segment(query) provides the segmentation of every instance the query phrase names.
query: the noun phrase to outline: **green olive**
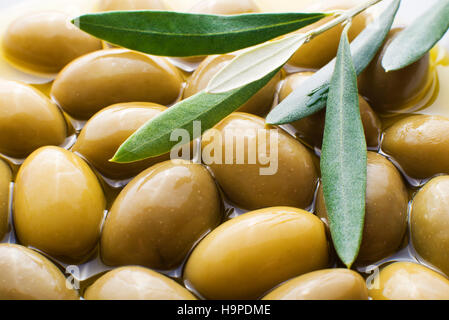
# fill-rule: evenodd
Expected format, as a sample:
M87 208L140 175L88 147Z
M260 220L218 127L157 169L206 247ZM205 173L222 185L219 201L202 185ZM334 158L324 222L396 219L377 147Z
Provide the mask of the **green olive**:
M203 0L194 5L189 11L189 12L209 14L215 14L230 15L248 13L255 13L260 11L258 7L253 0Z
M184 99L189 97L205 89L212 78L215 74L232 60L234 56L232 55L216 55L214 56L210 56L203 61L188 80L184 93ZM248 101L237 110L241 112L246 112L262 116L268 113L272 106L277 84L280 80L280 73L278 73L269 83L260 90Z
M338 25L323 33L302 46L292 57L289 62L289 64L302 68L313 69L318 69L324 66L336 56L341 34L343 30L343 25ZM321 1L319 5L310 9L314 12L325 12L339 10L344 10L352 8L357 5L357 1L353 0L340 1L336 4L333 3L329 5L327 1ZM369 15L362 13L352 19L352 24L348 32L348 38L351 41L365 28L369 20ZM305 33L318 27L328 22L334 18L332 16L321 20L298 31L300 33Z
M12 173L10 168L4 161L0 160L0 241L3 239L8 230L9 206L10 188L10 184L12 180Z
M288 281L276 288L263 298L265 300L368 300L368 290L364 279L357 272L346 269L325 269L304 274Z
M67 134L67 126L63 116L59 109L45 96L37 90L27 85L12 81L0 80L0 152L12 157L19 158L25 157L32 152L42 146L49 145L59 145L63 143Z
M403 180L399 172L391 162L382 156L376 153L368 152L367 171L367 183L365 217L365 222L362 242L357 260L358 263L368 263L377 261L390 255L396 251L401 244L406 231L407 223L408 193ZM316 206L317 215L327 221L327 212L324 201L322 188L320 185Z
M401 120L397 122L385 131L382 142L382 150L396 161L397 161L406 174L413 178L423 179L428 178L441 173L449 173L449 154L447 151L449 147L449 119L441 116L416 115Z
M369 296L376 300L449 300L449 280L438 273L424 266L415 263L407 262L398 262L389 265L381 270L374 282L373 287L369 289Z
M149 269L138 267L121 267L108 272L95 281L86 291L85 296L85 300L197 300L188 290L169 278Z
M177 266L183 261L195 242L219 223L222 217L220 196L211 175L202 165L182 160L173 160L157 164L141 173L124 188L115 201L106 219L101 238L101 253L103 261L108 265L142 265L157 269L163 269L167 270Z
M282 282L299 275L327 267L329 256L324 224L314 215L301 209L286 207L273 207L246 213L230 220L222 224L203 239L193 251L187 262L184 272L184 277L200 294L209 299L256 299L275 286Z
M183 81L181 73L164 58L147 55L124 49L111 49L96 52L86 55L70 63L57 77L52 87L51 94L61 107L72 116L78 119L87 119L102 109L113 104L125 102L152 102L167 105L175 102L180 94Z
M381 63L387 47L398 33L403 29L396 28L391 30L384 44L370 64L359 77L358 83L360 93L367 98L374 110L378 112L386 113L403 109L422 95L425 90L430 79L429 74L429 67L430 61L428 52L421 59L409 66L399 70L386 72Z
M0 244L0 300L79 300L78 293L73 289L68 289L65 277L57 267L42 255L34 251L19 245L11 244Z
M312 147L321 148L324 131L325 110L323 110L310 116L292 123L290 124L297 130L297 134L299 138ZM362 122L363 123L367 146L373 148L377 148L380 142L381 128L381 121L365 99L359 95L359 104ZM283 83L279 95L279 100L280 102L296 89L299 88L302 83L315 73L312 72L299 72L288 76Z
M413 200L411 213L410 217L411 221L411 236L414 248L420 256L449 275L449 176L439 176L429 181L415 196Z
M317 183L317 174L312 153L298 141L280 129L269 131L264 129L274 129L274 127L266 127L263 119L253 115L238 112L230 115L204 134L202 143L203 159L210 167L222 189L232 202L243 208L251 210L274 206L291 206L301 208L306 208L311 204ZM264 150L264 139L267 146ZM261 156L266 154L268 159Z
M13 205L15 229L20 243L27 246L32 246L64 261L70 262L80 262L90 254L96 245L100 235L100 229L105 208L105 199L103 191L97 178L86 163L79 157L68 151L58 147L43 147L30 155L25 161L18 172L15 184Z
M102 41L93 37L82 31L70 22L71 18L69 15L59 12L39 12L20 17L11 24L6 31L3 40L3 50L7 58L13 63L33 71L43 73L56 73L73 60L85 54L102 49Z
M136 162L124 164L114 163L109 161L114 155L120 146L127 138L141 127L144 123L160 114L168 108L152 103L124 103L111 106L100 111L89 120L82 130L75 144L72 149L72 151L80 154L101 173L109 178L116 179L123 179L132 177L154 164L169 159L169 154L158 157Z
M163 0L100 0L98 7L100 11L110 11L131 10L167 10Z

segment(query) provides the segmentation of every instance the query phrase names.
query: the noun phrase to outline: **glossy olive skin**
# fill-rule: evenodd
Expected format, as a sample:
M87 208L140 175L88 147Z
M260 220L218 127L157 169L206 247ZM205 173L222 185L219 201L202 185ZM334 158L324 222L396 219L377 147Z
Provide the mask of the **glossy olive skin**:
M365 210L365 222L360 250L358 255L357 262L363 264L375 262L390 255L396 251L401 244L406 231L407 223L408 193L404 182L400 174L391 162L379 154L372 152L368 152L367 171L366 205ZM317 215L327 221L327 212L324 201L322 187L320 186L317 199L316 207Z
M80 154L103 175L112 179L123 179L130 178L156 163L164 161L169 159L169 154L158 157L131 163L122 164L109 161L114 155L122 143L146 122L155 117L167 109L166 107L152 103L124 103L111 106L102 110L89 120L82 130L75 144L72 149L72 151Z
M403 109L412 101L422 94L429 80L429 66L430 62L429 53L425 54L421 59L409 66L399 70L395 71L386 72L381 63L387 47L398 33L403 29L396 28L391 30L383 46L369 65L359 77L358 82L359 91L363 96L367 97L371 105L375 111L383 113L391 112Z
M0 80L0 152L6 155L16 158L23 158L35 150L42 146L49 145L59 145L63 143L67 134L67 126L63 116L59 109L43 94L37 90L27 85L14 81Z
M197 300L188 290L169 278L152 270L140 267L121 267L108 272L95 281L86 291L84 298L87 300Z
M211 175L203 166L182 160L174 160L157 164L141 173L124 188L115 201L106 219L101 238L101 253L103 261L108 265L142 265L161 270L174 268L180 264L198 239L218 224L222 218L220 196Z
M10 184L12 180L12 173L10 168L4 161L0 160L0 241L2 240L6 233L8 229L9 202L10 190Z
M303 141L312 147L321 148L324 133L325 113L325 109L310 116L292 123L291 124L297 131L297 136ZM380 142L381 128L381 121L365 99L359 95L359 105L367 146L371 148L377 148ZM283 100L296 89L300 87L303 82L313 75L313 72L300 72L289 75L282 84L279 95L279 103Z
M449 280L438 273L422 265L409 262L398 262L387 266L381 270L374 283L378 282L378 287L369 288L369 296L376 300L449 300Z
M99 11L109 11L130 10L167 10L163 0L100 0L98 7Z
M302 46L292 57L289 61L289 64L299 67L311 69L318 69L324 66L336 56L341 34L343 30L343 25L339 25L323 33ZM322 1L318 6L312 7L307 11L314 12L325 12L337 10L344 10L354 8L358 4L356 0L351 1L345 0L347 1L340 1L336 4L328 4L328 1ZM352 24L348 32L349 41L352 41L365 27L368 23L369 17L366 13L361 13L352 20ZM311 25L305 27L299 30L298 33L305 33L318 27L332 20L332 16L328 18L325 18Z
M368 300L368 290L364 279L357 272L346 269L324 269L307 273L286 282L276 288L264 297L263 300Z
M203 0L196 3L189 11L190 12L194 13L215 14L230 15L248 13L255 13L260 11L258 7L253 0Z
M44 147L37 150L28 157L20 168L15 181L13 205L15 229L20 243L27 246L32 246L66 262L81 262L92 252L100 236L100 229L105 208L105 198L98 179L85 162L73 153L58 147Z
M274 127L265 127L264 119L249 114L236 112L225 118L212 129L204 133L202 141L203 159L213 172L220 186L231 201L242 208L252 210L274 206L290 206L300 208L307 208L312 201L317 182L317 173L312 153L298 141L280 129L273 131L260 131L274 129ZM265 165L257 155L263 153L274 159ZM278 137L276 146L271 151L270 140L276 139L276 131ZM209 157L216 151L221 151L222 155L216 159ZM263 149L263 140L260 136L265 136L267 147ZM229 155L233 155L232 164L227 164ZM238 141L244 142L244 149L240 150ZM254 156L254 161L250 162L250 156ZM254 150L248 146L253 144ZM239 162L239 158L243 158L241 162ZM277 157L275 152L277 148Z
M57 267L42 255L34 251L19 245L11 244L0 244L0 300L78 300L79 296L75 290L67 288L65 277Z
M413 200L410 218L411 228L411 236L413 245L418 254L427 261L449 275L449 176L439 176L429 181L423 188L418 191Z
M316 216L303 210L289 207L272 207L243 214L224 223L214 230L201 241L193 251L188 260L184 272L184 278L202 295L208 299L256 299L278 284L291 278L305 273L326 267L328 263L329 255L324 225Z
M164 58L146 55L124 49L111 49L96 52L86 55L70 63L57 77L52 87L51 94L61 107L72 116L78 119L87 119L102 109L113 104L125 102L151 102L166 105L173 103L180 94L183 80L179 71Z
M184 99L189 97L205 89L212 78L216 73L231 61L235 57L232 55L216 55L214 56L210 56L203 61L192 75L187 81L187 84L183 96ZM262 116L267 114L273 103L275 93L277 84L280 80L280 73L278 73L271 81L261 89L248 101L237 110L241 112L246 112Z
M441 116L416 115L400 120L390 127L384 132L382 143L382 150L398 162L407 175L413 178L423 179L428 178L441 173L449 173L449 154L447 151L449 147L449 119Z
M73 60L85 54L102 49L102 41L82 31L70 22L71 18L69 15L59 12L40 12L31 14L21 17L13 22L6 31L3 40L3 50L7 58L13 63L32 71L43 73L56 73Z

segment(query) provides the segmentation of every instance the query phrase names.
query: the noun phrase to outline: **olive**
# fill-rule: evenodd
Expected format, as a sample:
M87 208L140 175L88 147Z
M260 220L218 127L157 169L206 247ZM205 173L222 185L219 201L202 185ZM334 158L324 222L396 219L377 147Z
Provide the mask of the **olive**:
M84 298L87 300L197 300L188 290L169 278L149 269L138 267L130 267L118 268L108 272L95 281L86 291Z
M369 296L376 300L449 300L449 280L438 273L422 265L409 262L398 262L389 265L381 270L375 279L373 287L369 289Z
M300 120L296 121L290 124L296 129L299 138L312 147L321 148L324 133L325 113L325 109L312 115ZM381 121L365 99L359 95L359 105L367 146L373 148L377 148L379 144L381 132ZM279 102L283 100L313 74L312 72L299 72L287 76L281 87L279 95Z
M447 151L449 147L449 119L441 116L417 115L400 120L390 127L384 133L382 143L382 150L396 161L409 177L421 179L428 178L441 173L449 173L449 152Z
M425 54L421 59L405 68L395 71L386 72L381 64L386 50L391 42L399 33L403 29L397 28L391 30L383 46L369 65L359 77L358 84L360 93L367 98L374 110L378 112L386 113L403 109L409 104L421 96L429 80L429 63L430 65L429 53Z
M310 151L298 141L280 129L276 129L265 125L264 119L245 113L233 113L204 134L202 143L203 153L203 159L210 167L224 192L232 202L245 209L251 210L274 206L289 206L301 208L307 208L312 202L318 178L313 156Z
M212 176L202 165L183 160L175 160L159 163L144 171L135 178L124 188L115 201L106 219L101 238L101 256L106 265L143 265L151 268L168 270L177 266L183 261L195 242L219 223L222 217L220 197Z
M372 152L368 152L367 163L367 178L365 220L361 246L357 260L358 263L368 263L377 261L390 255L396 251L401 244L406 231L407 223L408 193L403 180L399 172L391 162L379 154ZM320 186L317 199L316 207L317 215L322 218L327 222L327 211L325 205L322 187Z
M56 73L73 60L85 54L102 49L102 44L101 40L95 38L82 31L70 22L71 18L69 15L59 12L41 12L30 14L19 18L12 23L6 31L3 40L3 50L7 58L13 63L33 71L43 73Z
M114 155L122 143L146 122L155 117L168 108L152 103L124 103L108 107L100 111L89 120L82 130L75 145L73 146L72 151L80 154L101 173L109 178L116 179L123 179L132 177L154 164L169 159L169 154L158 157L136 162L124 164L114 163L109 161Z
M189 12L209 14L215 14L230 15L248 13L255 13L260 11L258 7L253 0L203 0L195 4L189 11Z
M301 46L298 50L292 57L288 63L292 65L303 68L314 69L318 69L324 66L336 56L340 39L340 37L344 27L341 25L337 25ZM357 1L340 1L336 4L328 4L328 1L323 1L317 6L310 8L313 12L322 12L338 10L344 10L352 8L357 4ZM362 13L353 18L351 27L348 32L348 37L351 42L366 26L369 19L368 14ZM332 16L321 20L311 25L304 27L297 32L301 33L306 33L328 22L334 18Z
M411 226L411 236L413 245L418 254L426 260L449 275L449 176L439 176L429 181L415 196L413 200L410 218Z
M187 81L187 84L184 93L184 99L189 97L205 89L212 77L232 60L235 56L227 54L229 55L220 55L210 56L203 61ZM261 89L248 101L237 110L241 112L246 112L259 115L261 116L266 115L272 106L277 84L280 80L280 73L278 73L271 81Z
M45 96L37 90L27 85L12 81L0 80L0 152L8 156L19 158L25 157L39 147L47 145L59 145L63 143L67 134L67 126L63 116L57 107Z
M329 255L324 225L317 217L310 213L300 209L285 207L272 207L243 214L224 223L214 230L201 241L193 251L187 262L184 272L184 278L204 297L210 299L256 299L275 286L282 282L299 275L326 267L328 263Z
M280 285L263 298L265 300L368 300L368 290L364 279L356 272L346 269L325 269L323 270L315 271L299 276Z
M101 0L98 5L99 11L110 11L131 10L167 10L163 0Z
M9 203L10 189L10 184L12 180L12 174L11 170L7 164L0 159L0 241L3 239L8 230Z
M181 91L183 80L180 72L164 58L147 55L124 49L111 49L96 52L86 55L70 63L57 77L52 87L51 95L64 110L72 116L78 119L87 119L103 108L117 103L138 101L143 102L152 102L167 105L176 101Z
M65 277L58 268L42 255L34 251L19 245L11 244L0 244L0 300L78 300L79 296L74 289L68 287Z
M90 254L96 245L100 235L100 229L105 208L105 199L103 191L97 178L86 163L79 157L68 151L58 147L44 147L32 153L25 161L19 170L16 180L14 190L13 209L15 228L20 243L27 246L32 246L64 261L71 262L80 262Z

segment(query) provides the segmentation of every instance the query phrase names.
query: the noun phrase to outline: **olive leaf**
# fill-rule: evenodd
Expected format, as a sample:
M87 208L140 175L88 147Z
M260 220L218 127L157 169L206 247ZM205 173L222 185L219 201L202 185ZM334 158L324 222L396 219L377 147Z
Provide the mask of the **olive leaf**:
M124 142L120 147L111 161L121 163L138 161L146 158L153 157L169 152L179 142L171 141L170 137L173 130L178 129L185 129L189 134L190 140L197 138L193 133L193 120L201 121L201 134L212 127L247 101L270 81L279 70L278 68L261 79L245 86L222 94L210 94L203 91L174 105L156 117L150 120Z
M329 88L329 84L335 64L335 59L334 59L304 82L276 107L267 115L266 122L270 124L284 124L299 120L315 113L319 111L325 107ZM355 69L357 74L360 74L370 63L383 43L391 27L400 4L400 0L392 0L388 7L353 40L351 44L351 50Z
M367 165L367 150L362 122L359 109L357 78L351 55L347 32L347 27L342 34L333 74L331 79L327 103L323 144L320 164L322 176L323 191L332 239L337 253L341 260L350 268L357 257L361 242L364 224Z
M301 46L305 42L306 38L303 34L297 34L282 39L262 44L247 51L233 59L231 63L226 67L218 72L211 80L206 88L206 92L213 93L221 93L229 91L260 79L268 73L283 66L290 58Z
M426 11L419 17L408 27L399 34L390 44L386 50L382 61L382 65L386 72L401 69L417 61L423 56L442 38L449 28L449 0L438 0L435 5Z
M165 56L190 56L227 53L259 44L299 29L315 22L328 15L324 13L268 13L246 14L228 16L224 15L196 14L164 11L118 11L83 15L71 21L77 26L84 31L109 42L127 48L150 54Z

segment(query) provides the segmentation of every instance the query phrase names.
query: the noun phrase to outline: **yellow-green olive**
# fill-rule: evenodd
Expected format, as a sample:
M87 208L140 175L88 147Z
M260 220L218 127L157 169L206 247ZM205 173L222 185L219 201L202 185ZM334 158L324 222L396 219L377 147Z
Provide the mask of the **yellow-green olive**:
M421 59L409 66L399 70L386 72L382 65L382 59L388 46L394 38L402 29L396 28L391 30L385 43L370 64L359 77L358 84L360 93L366 97L375 111L385 113L400 110L405 108L423 94L430 80L429 73L429 53L425 54Z
M115 201L106 219L101 238L101 255L104 262L108 265L142 265L157 269L170 269L179 265L184 259L197 240L217 225L221 219L221 201L218 191L210 173L201 165L182 160L173 160L157 164L141 173L124 188Z
M114 163L109 161L114 155L120 146L127 138L141 127L144 123L158 115L167 109L166 107L152 103L124 103L111 106L100 111L89 120L82 130L75 144L72 149L72 151L80 154L101 173L109 178L118 179L122 179L129 178L135 175L154 164L169 159L169 154L158 157L131 163L124 164Z
M217 72L231 61L234 55L217 55L215 56L210 56L203 61L188 80L184 93L184 98L187 98L205 89L212 78ZM268 113L268 112L272 106L277 84L280 80L280 73L278 73L271 81L261 89L248 101L237 110L241 112L246 112L262 116Z
M336 56L341 34L343 30L343 25L338 25L323 33L304 45L293 55L289 62L289 64L303 68L318 69L325 65ZM357 5L357 1L352 0L340 1L336 4L328 4L328 1L323 1L316 7L310 9L314 12L322 12L336 10L345 10L351 8ZM352 41L365 27L369 19L365 13L361 13L352 19L352 24L348 32L349 41ZM300 33L305 33L322 25L334 18L332 16L321 20L298 31Z
M165 10L167 9L163 1L164 0L100 0L98 7L99 11L109 11L130 10Z
M373 284L373 288L369 288L369 296L376 300L449 300L449 280L438 273L424 266L415 263L407 262L398 262L387 266L380 271Z
M291 124L297 131L297 136L306 143L312 147L321 148L324 131L325 109L310 116L292 123ZM373 148L377 148L379 144L381 131L381 121L365 99L359 95L359 104L362 122L363 123L367 146ZM279 102L283 100L313 74L313 72L299 72L288 76L283 83L279 95Z
M3 40L3 49L6 57L14 63L36 72L47 73L56 73L73 60L85 54L102 49L102 41L82 31L70 22L71 18L69 15L59 12L40 12L21 17L13 22L6 31Z
M65 111L74 117L80 119L87 119L102 109L113 104L125 102L152 102L167 105L176 101L180 94L183 80L180 72L164 58L147 55L124 49L112 49L95 52L84 56L72 62L59 74L54 83L51 92L52 96Z
M408 193L403 180L399 172L391 162L379 154L372 152L368 152L365 221L362 242L357 260L360 263L367 263L374 262L390 255L396 251L401 244L406 231L407 223ZM319 217L327 220L327 213L324 201L322 187L320 187L317 199L316 210Z
M248 13L254 13L260 11L258 7L253 0L204 0L195 4L189 11L190 12L209 14L215 14L230 15Z
M276 288L263 298L265 300L368 300L368 290L364 279L356 272L346 269L325 269L304 274L288 281Z
M67 134L67 126L63 116L57 107L45 96L37 90L27 85L12 81L0 80L0 152L12 157L19 158L25 157L32 152L42 146L49 145L59 145L63 143Z
M382 150L396 161L405 172L409 176L420 179L428 178L441 173L445 173L449 174L449 147L449 119L441 116L416 115L400 120L390 127L384 132L382 143Z
M171 279L152 270L140 267L121 267L108 272L97 280L86 290L84 298L87 300L196 300L196 298L186 289Z
M325 233L324 225L315 215L300 209L285 207L274 207L259 210L244 214L228 221L221 225L204 238L193 251L187 262L184 273L184 277L200 294L209 299L256 299L278 284L291 278L305 273L326 267L329 259L328 246Z
M10 184L12 180L12 174L11 170L7 164L0 159L0 241L2 240L6 233L8 229L9 201L10 191L9 193L10 188Z
M34 251L19 245L11 244L0 244L0 300L78 300L79 296L75 290L68 287L64 276L58 268L42 255Z
M251 210L274 206L289 206L301 208L307 208L312 201L317 182L317 174L312 153L298 141L280 129L266 126L263 118L244 113L233 113L204 134L202 143L203 155L203 160L209 165L221 187L232 202L243 208Z
M14 189L14 198L13 202L15 230L21 244L34 247L62 260L69 262L79 262L86 257L94 248L99 238L101 225L105 207L105 198L101 187L96 176L82 159L70 152L58 147L44 147L37 150L26 159L18 172Z
M420 256L444 272L449 276L449 176L439 176L429 181L415 196L412 203L411 220L411 236L414 248Z

